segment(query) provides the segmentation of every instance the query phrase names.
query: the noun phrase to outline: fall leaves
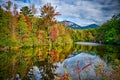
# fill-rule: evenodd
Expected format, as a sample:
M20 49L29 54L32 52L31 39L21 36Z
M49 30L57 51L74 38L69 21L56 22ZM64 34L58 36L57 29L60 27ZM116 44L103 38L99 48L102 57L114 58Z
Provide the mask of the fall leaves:
M64 28L54 17L60 15L60 13L55 11L56 7L55 8L49 3L48 3L44 5L40 8L41 13L39 13L40 15L41 16L37 17L35 15L37 11L37 8L36 10L35 5L31 5L29 8L29 6L25 6L20 9L20 12L18 12L18 6L12 2L10 1L4 4L5 5L0 8L1 16L1 17L3 21L0 22L2 23L1 26L2 26L1 29L2 33L0 34L3 36L7 38L5 44L5 45L3 44L2 40L0 40L1 44L0 42L1 46L8 46L9 46L13 47L12 42L14 43L14 47L19 45L19 47L25 47L23 46L32 47L32 45L37 46L44 44L50 44L50 45L54 43L54 42L59 43L63 42L63 39L65 43L66 41L62 38L68 38L69 41L68 42L71 41L71 37L67 37L69 36L69 33L66 31L64 34L62 30L65 30L65 26ZM9 35L11 39L11 40L8 41ZM7 32L7 34L2 35L5 32ZM67 36L63 36L63 34L66 35L67 33ZM3 28L5 28L5 31L3 31ZM4 6L5 10L1 8L3 8ZM10 43L10 45L6 45L9 43ZM10 9L13 8L13 11ZM62 33L62 37L61 35ZM4 24L5 23L7 24Z
M59 31L57 27L52 27L50 33L50 38L53 43L59 36Z

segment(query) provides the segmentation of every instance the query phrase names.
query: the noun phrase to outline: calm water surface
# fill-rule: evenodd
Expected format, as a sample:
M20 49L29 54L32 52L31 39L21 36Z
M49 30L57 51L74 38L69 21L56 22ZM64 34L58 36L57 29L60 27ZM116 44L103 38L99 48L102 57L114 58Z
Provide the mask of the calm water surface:
M85 79L92 80L96 80L108 79L110 78L114 80L120 79L120 77L116 75L120 75L120 71L117 69L120 69L120 46L106 45L101 45L93 43L87 44L76 42L78 43L76 43L72 45L65 45L59 46L59 45L51 47L49 46L42 46L35 48L27 48L16 50L12 50L1 52L0 53L0 80L16 80L14 79L23 80L70 80L68 79L75 80L87 80Z

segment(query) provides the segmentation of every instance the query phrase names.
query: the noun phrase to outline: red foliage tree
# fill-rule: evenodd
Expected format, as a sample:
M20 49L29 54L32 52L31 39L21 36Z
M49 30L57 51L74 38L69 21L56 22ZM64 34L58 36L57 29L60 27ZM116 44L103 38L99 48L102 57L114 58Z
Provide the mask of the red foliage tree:
M32 29L30 21L28 16L25 16L25 18L28 28L29 31L32 31Z
M52 27L50 34L50 38L53 43L59 36L59 29L58 31L57 27Z

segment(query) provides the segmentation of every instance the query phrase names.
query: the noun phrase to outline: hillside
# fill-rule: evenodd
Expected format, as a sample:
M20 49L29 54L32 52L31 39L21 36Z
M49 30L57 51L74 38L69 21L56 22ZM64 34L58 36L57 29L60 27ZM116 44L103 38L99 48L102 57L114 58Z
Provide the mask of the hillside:
M91 24L86 26L81 26L73 22L69 21L62 21L60 22L69 28L76 29L82 29L95 28L99 27L99 26L95 24Z

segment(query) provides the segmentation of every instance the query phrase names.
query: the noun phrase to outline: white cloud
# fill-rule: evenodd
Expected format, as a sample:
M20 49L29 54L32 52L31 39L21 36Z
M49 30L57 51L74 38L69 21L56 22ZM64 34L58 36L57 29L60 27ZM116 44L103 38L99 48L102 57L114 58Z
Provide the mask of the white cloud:
M120 13L120 0L31 0L29 4L28 2L30 1L25 1L26 3L23 2L23 0L10 0L18 4L19 6L19 10L20 8L20 7L32 4L35 4L38 9L38 13L36 14L39 14L39 10L40 6L41 6L47 3L51 3L54 7L57 6L57 9L56 10L62 14L60 17L57 17L58 20L68 20L76 23L80 25L86 25L94 23L98 24L102 24L103 23L107 20L111 18L111 16L118 13L119 11ZM3 1L5 0L0 0Z
M76 22L77 21L74 19L79 18L77 20L78 20L77 23L81 25L81 24L85 24L92 23L101 24L105 22L107 20L111 18L111 16L119 12L120 10L119 5L120 5L119 1L115 0L117 1L109 0L104 1L106 0L79 0L73 1L75 0L69 0L74 3L69 4L65 2L62 2L61 6L60 4L59 7L59 11L61 12L63 16L71 16L75 18L70 20L72 20ZM81 22L78 22L79 21Z

